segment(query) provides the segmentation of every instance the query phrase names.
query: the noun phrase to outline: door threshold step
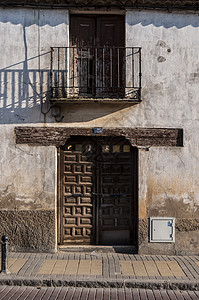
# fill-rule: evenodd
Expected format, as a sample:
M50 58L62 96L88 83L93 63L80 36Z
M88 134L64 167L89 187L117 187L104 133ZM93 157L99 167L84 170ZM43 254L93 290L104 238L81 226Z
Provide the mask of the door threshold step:
M92 252L97 253L116 253L133 254L137 254L137 247L135 246L102 246L88 245L90 246L80 245L76 246L72 245L63 245L57 247L58 252L70 252L83 253L87 253L92 254Z

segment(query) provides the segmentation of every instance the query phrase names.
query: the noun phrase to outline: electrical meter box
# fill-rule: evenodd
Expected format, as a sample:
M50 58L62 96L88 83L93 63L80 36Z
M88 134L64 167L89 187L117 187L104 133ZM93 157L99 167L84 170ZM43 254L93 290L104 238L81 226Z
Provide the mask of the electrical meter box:
M175 218L163 217L151 217L150 220L150 242L175 242Z

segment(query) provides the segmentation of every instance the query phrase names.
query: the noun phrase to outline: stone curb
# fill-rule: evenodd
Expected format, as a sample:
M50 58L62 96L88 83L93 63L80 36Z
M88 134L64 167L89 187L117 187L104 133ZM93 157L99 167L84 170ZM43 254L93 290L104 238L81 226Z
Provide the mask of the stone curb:
M64 286L71 287L75 287L98 288L134 288L155 289L159 289L157 290L163 289L182 290L199 291L199 281L183 281L158 280L154 281L148 280L140 280L136 279L132 280L103 280L105 279L99 280L77 280L73 279L67 280L51 279L29 278L30 279L24 278L15 278L5 277L0 279L0 285L17 286L25 286L48 287L60 287Z

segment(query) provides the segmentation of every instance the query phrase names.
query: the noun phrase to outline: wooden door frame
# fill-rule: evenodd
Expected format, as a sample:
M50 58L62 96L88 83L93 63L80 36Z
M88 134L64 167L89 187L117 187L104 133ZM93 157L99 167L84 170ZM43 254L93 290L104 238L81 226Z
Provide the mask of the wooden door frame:
M58 148L57 146L57 244L60 245L61 243L61 149L60 147Z
M139 160L138 162L139 156L138 149L137 147L133 147L132 156L132 168L135 169L134 173L133 184L132 201L134 198L134 202L136 206L136 212L134 220L135 223L134 226L135 233L134 231L135 237L136 248L137 246L138 248L138 229L139 211L139 199L138 194L139 186L139 170L138 165L139 167ZM133 152L134 150L134 154Z
M131 163L132 175L132 182L133 186L131 194L131 215L133 211L133 207L132 202L136 206L136 210L133 216L134 218L130 223L131 228L130 229L131 234L135 235L135 239L136 247L138 244L138 147L133 147L134 151L131 151L132 159ZM62 173L63 175L63 159L64 157L62 153L61 146L57 150L57 245L64 245L63 240L62 224L62 220L63 190L62 192L63 186L63 181L62 183L63 178ZM94 226L95 234L94 238L95 242L95 245L99 245L100 239L100 229L99 220L97 220L97 216L96 212L97 210L99 215L99 212L97 208L98 203L95 208L94 216L95 222ZM88 138L92 139L92 136L83 136L80 138L84 139ZM125 138L125 140L129 142L132 148L132 146L130 142L129 139ZM130 235L130 243L134 240ZM135 223L133 227L133 220ZM119 136L122 138L125 136ZM66 143L69 139L68 137ZM76 137L78 136L74 136L74 138ZM96 198L98 199L98 195ZM135 173L134 169L135 166ZM99 189L99 187L96 188Z

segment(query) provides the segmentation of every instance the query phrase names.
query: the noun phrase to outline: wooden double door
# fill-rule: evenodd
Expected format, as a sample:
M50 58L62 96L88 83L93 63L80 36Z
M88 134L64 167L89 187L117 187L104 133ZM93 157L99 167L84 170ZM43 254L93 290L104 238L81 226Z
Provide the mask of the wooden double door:
M59 243L63 245L77 244L82 245L90 244L113 245L136 245L137 241L137 149L131 146L128 141L123 138L113 137L75 137L69 139L60 152L60 195L58 203L59 235Z
M70 64L71 68L70 75L70 86L74 87L79 96L102 97L124 97L125 75L125 45L124 16L108 15L71 15L70 20Z

